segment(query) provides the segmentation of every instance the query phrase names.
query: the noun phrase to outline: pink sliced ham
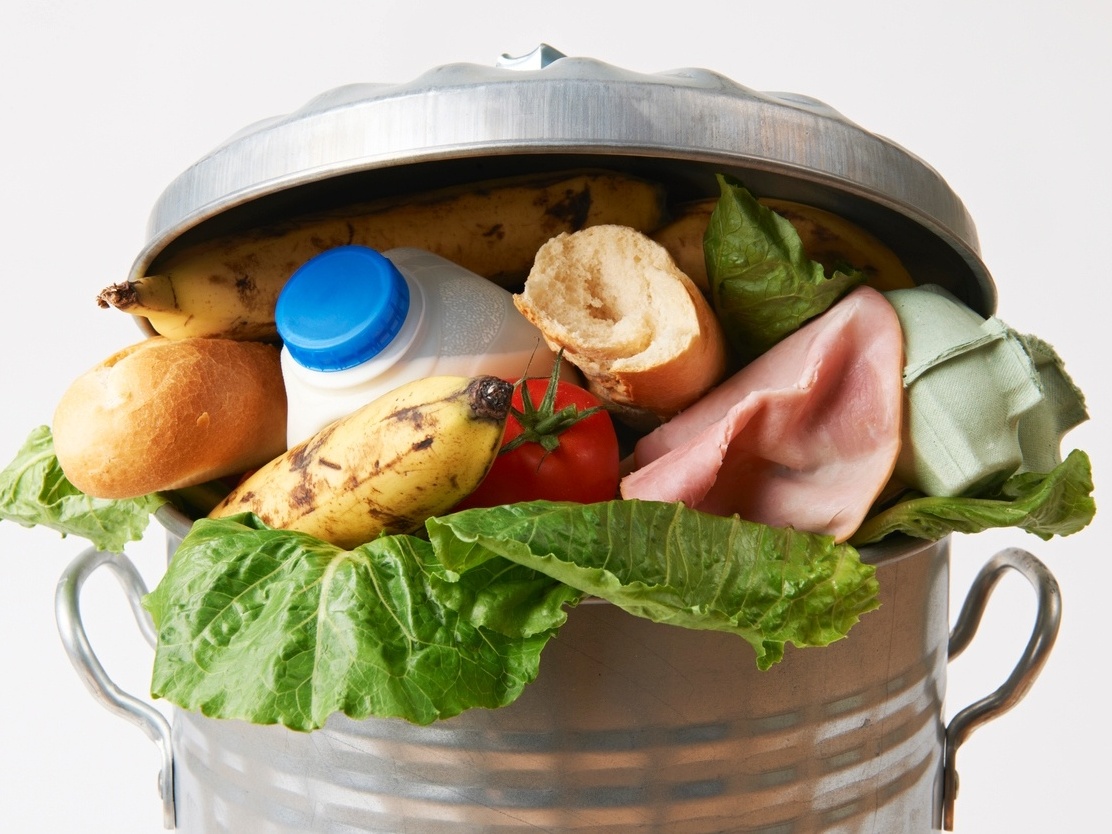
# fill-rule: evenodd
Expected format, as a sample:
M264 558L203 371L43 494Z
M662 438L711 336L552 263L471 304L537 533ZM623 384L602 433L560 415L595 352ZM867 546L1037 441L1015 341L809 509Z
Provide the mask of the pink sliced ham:
M825 312L735 374L687 410L643 438L635 448L636 468L620 483L623 498L678 502L716 515L737 515L751 521L831 535L843 542L859 527L869 508L892 474L901 443L903 349L901 328L893 308L878 291L860 286Z

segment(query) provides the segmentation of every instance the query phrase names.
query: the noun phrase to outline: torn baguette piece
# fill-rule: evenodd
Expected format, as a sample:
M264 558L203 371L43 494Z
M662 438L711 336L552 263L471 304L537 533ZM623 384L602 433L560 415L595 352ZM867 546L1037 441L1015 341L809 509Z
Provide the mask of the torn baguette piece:
M554 237L540 248L522 292L514 297L515 306L541 331L552 350L563 349L565 358L579 368L593 393L617 408L619 417L641 424L666 420L694 402L724 377L727 365L726 342L715 314L700 291L661 245L634 228L615 225L601 225Z

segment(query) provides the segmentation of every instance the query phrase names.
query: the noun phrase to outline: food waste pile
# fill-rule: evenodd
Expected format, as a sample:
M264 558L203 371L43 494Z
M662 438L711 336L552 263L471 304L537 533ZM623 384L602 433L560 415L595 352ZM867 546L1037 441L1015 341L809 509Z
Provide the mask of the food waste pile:
M750 645L761 670L783 661L785 646L819 647L844 638L877 605L878 581L859 549L897 537L928 539L1014 526L1042 538L1077 533L1095 514L1089 458L1079 449L1063 454L1063 437L1087 417L1084 400L1051 345L974 311L942 287L918 283L888 246L862 227L816 207L754 194L741 182L721 174L716 197L676 204L662 185L618 172L590 170L502 180L341 208L195 244L156 262L150 274L103 289L100 306L142 319L154 332L89 369L61 398L52 425L37 427L0 477L0 518L86 538L111 553L142 537L153 515L168 504L195 520L158 585L143 601L158 630L152 695L207 715L312 731L332 715L398 717L423 725L475 707L505 707L536 677L542 652L578 602L591 595L659 623L734 633ZM475 316L442 284L398 284L402 307L361 313L351 301L340 305L344 332L322 336L318 324L276 316L295 281L340 249L395 271L390 253L415 250L482 279L502 304L491 321ZM427 331L424 354L396 348L415 297L438 297ZM319 389L323 398L355 391L342 413L291 437L292 416L317 406L305 392ZM508 371L495 350L472 347L511 322L530 344ZM290 383L302 362L326 380L314 388Z

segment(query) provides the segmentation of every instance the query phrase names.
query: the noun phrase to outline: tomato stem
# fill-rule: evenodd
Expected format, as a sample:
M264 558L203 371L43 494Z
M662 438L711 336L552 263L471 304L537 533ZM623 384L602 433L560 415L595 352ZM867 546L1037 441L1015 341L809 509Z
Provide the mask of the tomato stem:
M581 421L606 408L598 405L581 411L575 404L569 404L558 411L554 411L563 352L562 348L557 354L544 395L539 405L534 404L525 379L517 383L521 390L523 409L510 408L510 412L520 425L522 430L520 434L501 448L500 454L511 451L528 442L538 443L547 452L555 451L559 446L559 434Z

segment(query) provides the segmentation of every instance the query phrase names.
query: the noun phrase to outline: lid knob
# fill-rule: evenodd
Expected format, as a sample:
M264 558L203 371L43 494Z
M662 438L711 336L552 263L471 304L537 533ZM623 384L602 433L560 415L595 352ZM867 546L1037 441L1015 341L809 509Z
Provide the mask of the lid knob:
M496 61L496 66L500 68L523 70L539 70L566 56L558 50L542 42L537 48L523 56L511 56L505 53Z
M276 327L291 357L303 367L321 371L334 371L352 367L374 357L394 339L404 322L410 306L409 287L397 267L379 252L364 246L348 245L330 249L312 258L294 272L279 294L275 314Z

